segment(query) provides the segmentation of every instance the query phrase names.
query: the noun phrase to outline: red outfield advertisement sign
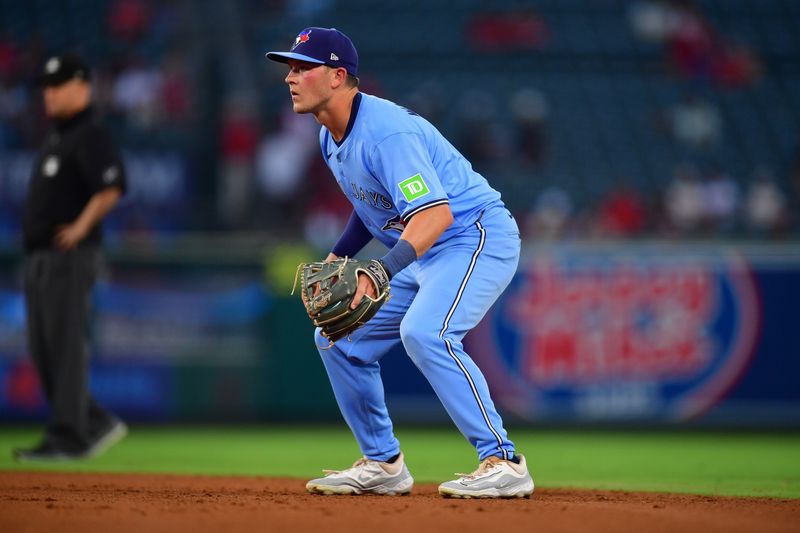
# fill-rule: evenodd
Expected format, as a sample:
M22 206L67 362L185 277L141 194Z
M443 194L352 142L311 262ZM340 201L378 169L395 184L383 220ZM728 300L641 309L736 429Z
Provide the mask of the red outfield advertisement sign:
M468 348L486 374L494 398L502 407L523 418L533 420L594 420L598 421L685 420L701 415L723 398L747 368L756 347L761 313L754 278L745 260L738 254L674 255L666 251L617 254L610 252L555 252L551 250L523 263L510 287L467 340Z

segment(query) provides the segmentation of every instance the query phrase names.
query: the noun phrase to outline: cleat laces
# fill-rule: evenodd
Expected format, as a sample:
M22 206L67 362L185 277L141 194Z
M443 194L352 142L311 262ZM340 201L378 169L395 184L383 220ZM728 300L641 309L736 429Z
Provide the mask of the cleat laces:
M498 466L501 460L494 456L490 456L482 462L476 470L471 473L455 473L455 475L464 480L474 480L490 472Z
M327 476L346 472L350 470L353 470L360 467L365 466L372 461L365 457L362 457L356 461L350 468L343 470L335 470L323 469L322 472Z

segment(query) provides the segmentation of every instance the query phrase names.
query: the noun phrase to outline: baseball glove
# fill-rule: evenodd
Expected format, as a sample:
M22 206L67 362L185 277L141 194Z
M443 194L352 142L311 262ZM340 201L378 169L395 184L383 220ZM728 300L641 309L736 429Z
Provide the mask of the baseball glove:
M300 295L309 316L315 325L321 328L321 333L329 340L331 345L360 327L373 317L390 296L389 276L381 263L377 260L361 261L345 257L328 262L303 263L298 266L292 294L297 284L298 276L300 281ZM358 288L358 277L360 273L367 275L375 286L377 295L374 299L365 294L356 309L349 308Z

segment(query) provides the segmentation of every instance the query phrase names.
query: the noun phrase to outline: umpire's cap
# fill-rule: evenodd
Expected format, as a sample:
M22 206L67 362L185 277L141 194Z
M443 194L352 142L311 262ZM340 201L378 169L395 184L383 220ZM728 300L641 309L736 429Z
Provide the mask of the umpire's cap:
M265 54L268 59L279 62L286 63L291 59L326 65L336 68L345 68L350 75L358 76L358 54L350 38L340 31L334 28L309 27L300 32L295 39L289 52L282 52L272 51Z
M43 86L58 86L74 79L79 79L88 81L90 77L90 70L88 66L78 55L68 54L55 55L47 59L37 79L38 83Z

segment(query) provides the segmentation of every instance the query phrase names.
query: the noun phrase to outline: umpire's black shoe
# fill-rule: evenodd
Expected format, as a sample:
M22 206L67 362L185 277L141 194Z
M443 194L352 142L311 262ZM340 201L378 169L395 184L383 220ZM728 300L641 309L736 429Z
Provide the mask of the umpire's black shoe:
M109 427L93 441L83 453L83 457L88 458L97 456L103 453L108 449L123 439L128 434L128 428L126 424L115 417Z
M19 448L13 450L14 459L20 462L46 462L69 461L83 458L84 454L81 452L77 452L65 450L45 441L37 446L25 449Z
M77 450L68 450L57 446L47 441L43 442L34 448L24 449L15 449L12 454L18 462L45 462L74 461L98 456L125 437L128 431L127 425L119 419L114 419L109 427L90 444Z

